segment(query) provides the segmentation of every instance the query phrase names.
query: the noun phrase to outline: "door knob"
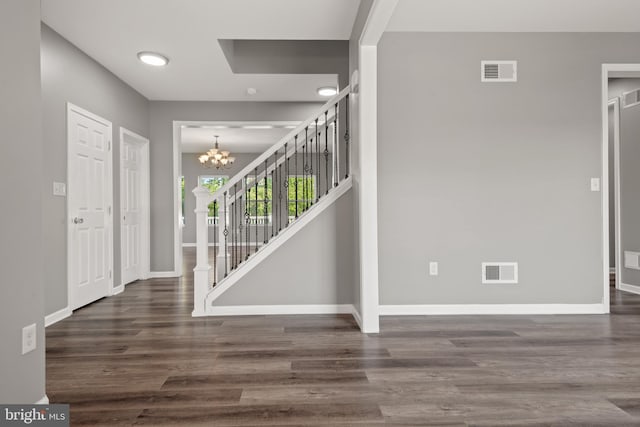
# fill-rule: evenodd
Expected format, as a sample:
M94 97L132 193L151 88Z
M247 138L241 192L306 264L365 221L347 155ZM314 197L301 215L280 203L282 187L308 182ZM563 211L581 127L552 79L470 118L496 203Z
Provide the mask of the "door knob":
M75 224L82 224L84 221L84 219L82 218L76 217L71 221Z

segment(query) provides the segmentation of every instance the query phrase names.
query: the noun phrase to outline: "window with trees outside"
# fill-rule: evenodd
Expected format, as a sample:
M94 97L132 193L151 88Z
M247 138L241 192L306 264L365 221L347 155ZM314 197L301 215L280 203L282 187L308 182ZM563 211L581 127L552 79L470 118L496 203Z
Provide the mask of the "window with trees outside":
M229 180L229 176L199 176L199 185L209 189L212 194L224 185ZM213 202L208 205L209 210L208 215L209 219L209 225L213 225L218 217L218 210L217 205L214 210L214 204Z

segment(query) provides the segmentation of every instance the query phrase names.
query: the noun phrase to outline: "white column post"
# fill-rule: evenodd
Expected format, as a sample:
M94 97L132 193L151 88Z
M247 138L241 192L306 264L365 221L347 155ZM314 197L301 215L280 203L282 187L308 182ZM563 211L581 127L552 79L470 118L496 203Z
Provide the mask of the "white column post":
M194 308L191 316L202 316L206 315L205 299L210 289L209 278L209 274L211 269L208 258L208 205L210 193L208 189L203 187L197 187L192 191L196 198L196 207L195 211L196 215L196 265L194 269Z
M218 247L216 259L216 271L214 272L217 284L225 277L225 273L230 272L230 257L227 251L228 247L225 243L225 227L228 232L226 239L231 238L231 231L229 227L229 215L228 209L223 198L218 204Z

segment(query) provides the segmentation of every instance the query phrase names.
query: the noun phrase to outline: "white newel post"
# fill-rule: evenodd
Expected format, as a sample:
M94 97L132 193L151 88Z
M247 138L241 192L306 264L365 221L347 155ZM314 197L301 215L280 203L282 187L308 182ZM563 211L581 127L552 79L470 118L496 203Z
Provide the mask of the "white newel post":
M208 205L210 193L208 189L203 187L197 187L192 191L196 198L196 248L197 252L196 259L196 266L194 269L194 308L191 316L202 316L206 315L205 300L210 289L209 278L209 274L211 269L208 258Z
M229 245L225 245L225 236L224 232L226 226L228 231L227 239L231 239L231 229L227 227L229 223L228 210L223 200L218 205L218 230L217 245L218 243L216 262L216 271L214 273L216 278L216 282L220 282L225 277L225 273L229 271L230 267L230 257L227 251ZM226 262L226 268L224 267Z

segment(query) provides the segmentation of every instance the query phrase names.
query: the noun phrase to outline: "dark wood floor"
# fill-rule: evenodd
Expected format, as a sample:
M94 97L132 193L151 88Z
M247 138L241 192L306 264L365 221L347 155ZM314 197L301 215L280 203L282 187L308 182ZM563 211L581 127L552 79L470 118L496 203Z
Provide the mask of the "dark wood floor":
M530 316L383 317L381 335L361 335L350 316L272 316L209 318L192 318L192 277L181 280L160 279L131 283L123 294L93 304L75 312L72 317L47 328L47 394L53 403L70 403L72 425L198 425L225 426L290 425L373 426L377 425L516 426L640 426L640 296L612 291L612 315Z

